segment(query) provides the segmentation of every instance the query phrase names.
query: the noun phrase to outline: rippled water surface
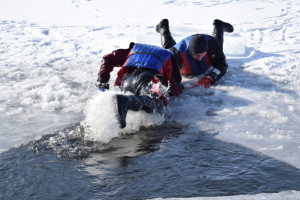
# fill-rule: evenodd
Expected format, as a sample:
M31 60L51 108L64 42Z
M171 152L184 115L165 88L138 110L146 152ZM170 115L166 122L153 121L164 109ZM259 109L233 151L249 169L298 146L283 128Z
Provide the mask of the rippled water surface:
M205 196L217 196L243 194L255 194L265 192L278 192L288 190L300 190L300 170L287 164L235 144L223 142L214 138L217 133L209 133L191 129L170 123L166 123L159 127L142 130L138 133L131 134L115 139L109 145L82 140L82 131L79 125L46 136L38 140L0 154L0 199L149 199L159 197L182 197Z

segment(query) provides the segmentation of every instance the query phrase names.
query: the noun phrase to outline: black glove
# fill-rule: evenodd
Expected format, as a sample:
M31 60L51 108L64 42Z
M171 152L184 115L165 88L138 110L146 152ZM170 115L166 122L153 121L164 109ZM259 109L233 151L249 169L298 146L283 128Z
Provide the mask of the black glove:
M103 92L107 90L109 90L109 84L107 83L103 83L97 82L96 85L98 87L99 91Z

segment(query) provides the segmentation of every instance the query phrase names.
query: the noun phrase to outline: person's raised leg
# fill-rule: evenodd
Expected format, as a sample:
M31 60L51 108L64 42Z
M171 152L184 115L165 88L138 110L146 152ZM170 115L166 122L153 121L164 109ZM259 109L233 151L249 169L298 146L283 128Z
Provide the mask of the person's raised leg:
M226 32L230 33L234 31L234 29L232 25L230 23L224 22L218 19L215 19L213 23L214 27L213 32L213 37L218 41L220 49L223 53L224 34L224 32Z
M162 114L163 110L163 106L162 101L151 98L148 96L144 96L128 95L130 96L124 95L116 95L117 109L117 118L120 125L120 128L125 128L126 126L126 118L128 110L130 110L137 111L142 110L148 113L152 113L155 109L158 113Z
M168 49L172 47L172 46L176 44L176 43L171 34L169 27L169 23L168 19L162 19L159 24L156 25L156 32L161 34L161 43L163 48Z

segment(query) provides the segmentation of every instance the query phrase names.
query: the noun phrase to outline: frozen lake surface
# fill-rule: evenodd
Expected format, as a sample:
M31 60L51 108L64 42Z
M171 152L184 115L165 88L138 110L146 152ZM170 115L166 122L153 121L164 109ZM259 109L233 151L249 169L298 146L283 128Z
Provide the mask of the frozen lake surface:
M299 123L300 119L299 86L300 43L299 28L300 3L292 0L282 2L247 0L218 0L212 1L176 0L172 1L160 0L130 0L124 5L122 1L80 0L46 0L42 3L37 0L13 0L2 2L0 10L0 164L0 199L151 199L155 198L236 199L300 199L300 148ZM121 91L112 87L110 92L99 93L94 86L102 56L118 48L127 48L131 40L159 45L159 35L155 33L155 25L163 18L169 18L172 33L177 41L191 34L212 32L212 23L215 17L231 23L235 26L235 33L225 35L225 50L230 68L227 74L218 84L208 89L202 88L186 89L180 97L170 99L170 105L164 116L130 112L127 119L128 127L121 131L117 126L111 97ZM183 83L187 88L198 78L184 78ZM112 73L112 83L117 69Z

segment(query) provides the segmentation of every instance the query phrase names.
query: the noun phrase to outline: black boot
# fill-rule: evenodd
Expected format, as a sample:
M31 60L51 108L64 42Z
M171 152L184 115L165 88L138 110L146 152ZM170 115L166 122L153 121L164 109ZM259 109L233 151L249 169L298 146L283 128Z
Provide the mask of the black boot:
M169 28L169 24L168 19L165 19L161 20L159 24L156 25L156 32L159 33L164 34L166 32L170 32Z
M213 23L214 27L213 33L213 37L218 41L219 47L219 55L223 55L221 56L225 58L225 56L223 50L224 36L224 32L228 32L230 33L234 31L234 29L232 25L228 23L222 21L218 19L215 19Z
M128 108L129 110L133 110L137 108L136 106L138 103L139 107L140 105L139 110L142 110L150 114L154 113L154 111L162 115L164 111L164 108L163 101L159 99L150 97L145 95L146 96L129 96L130 100L128 104ZM137 111L136 109L135 111Z
M120 125L120 128L125 128L126 126L126 117L128 110L138 111L141 110L151 114L154 110L155 108L161 115L163 112L163 106L161 101L160 104L153 99L147 96L138 96L132 95L128 96L124 95L116 95L117 107L117 118Z
M138 111L142 109L143 111L144 104L139 98L141 97L133 95L128 96L124 95L116 95L117 107L117 118L120 125L120 128L125 128L126 126L126 118L128 110Z
M215 19L213 23L214 26L217 27L222 27L223 31L225 32L232 33L234 30L233 26L229 23L224 22L218 19Z
M171 48L172 46L176 44L175 40L173 38L169 29L169 23L168 19L162 19L159 24L156 25L156 32L161 34L161 43L164 48L167 49Z
M213 37L217 40L218 43L220 48L223 49L224 34L224 30L222 26L218 25L214 25L213 33Z

